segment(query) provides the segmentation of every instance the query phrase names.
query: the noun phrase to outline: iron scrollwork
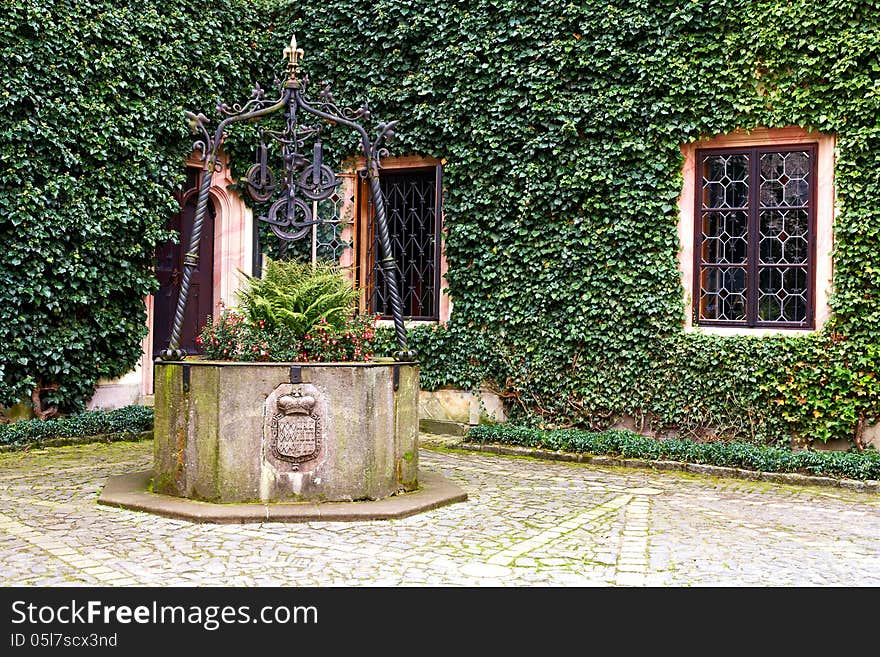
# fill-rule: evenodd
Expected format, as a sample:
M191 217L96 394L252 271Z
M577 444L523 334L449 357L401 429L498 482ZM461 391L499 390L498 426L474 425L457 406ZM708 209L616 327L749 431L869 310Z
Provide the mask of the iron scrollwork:
M178 299L169 345L158 357L163 361L183 360L187 354L180 347L180 340L193 272L198 265L198 247L207 207L212 175L220 169L219 148L230 124L244 121L256 122L284 110L284 127L280 131L261 127L256 163L248 169L244 182L249 195L257 202L266 203L277 197L265 217L260 217L282 241L293 241L303 238L321 219L313 215L311 203L329 198L340 184L338 176L323 160L322 132L325 125L341 125L358 132L366 165L363 175L369 182L374 204L376 228L381 251L380 265L385 273L398 349L396 360L413 360L416 354L408 348L404 327L396 264L392 253L384 200L379 182L380 161L388 153L383 145L393 135L397 121L379 122L372 140L361 123L371 120L371 111L366 103L356 110L336 105L328 84L321 90L317 101L309 102L305 96L309 76L300 76L300 63L304 54L294 36L284 50L287 66L284 82L277 81L280 95L274 100L267 98L265 91L257 84L245 104L217 103L217 113L221 118L213 134L209 130L210 120L202 113L185 112L192 132L198 137L192 150L201 154L202 173L192 232L185 258ZM281 171L277 174L268 166L272 143L280 145ZM302 115L318 121L316 125L300 123ZM310 160L306 155L308 141L312 144Z

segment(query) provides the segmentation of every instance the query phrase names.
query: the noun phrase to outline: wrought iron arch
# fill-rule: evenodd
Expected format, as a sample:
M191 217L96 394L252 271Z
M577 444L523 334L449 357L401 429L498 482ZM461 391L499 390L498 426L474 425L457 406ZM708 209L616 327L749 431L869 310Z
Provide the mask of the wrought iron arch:
M388 154L383 145L393 134L397 121L381 122L376 125L376 135L372 139L361 122L370 120L371 114L366 102L357 110L338 107L326 85L315 102L304 98L309 77L300 75L299 64L304 54L294 35L284 51L287 67L285 80L279 83L279 97L274 100L266 99L264 90L257 84L247 102L230 106L220 102L216 108L221 119L213 135L208 130L209 119L202 113L185 112L192 132L199 136L192 149L201 153L202 175L191 238L185 255L179 295L169 345L158 357L164 361L183 360L187 355L179 346L193 272L198 264L198 248L201 230L207 210L213 173L220 170L219 149L229 125L242 121L255 122L283 110L286 126L279 131L262 130L258 162L250 168L244 181L250 195L257 201L268 202L278 194L279 198L272 204L266 217L260 217L280 239L291 241L303 238L320 219L312 216L310 206L303 199L314 201L328 198L340 183L336 173L324 163L321 136L322 126L303 125L299 121L300 112L332 125L342 125L357 132L366 164L364 175L369 184L374 199L376 228L381 249L381 267L386 278L398 350L394 358L399 361L414 360L417 354L407 346L398 281L398 273L392 250L386 216L385 204L379 181L380 159ZM276 179L268 165L268 148L262 136L267 136L280 145L283 175ZM311 160L303 153L307 140L312 142Z

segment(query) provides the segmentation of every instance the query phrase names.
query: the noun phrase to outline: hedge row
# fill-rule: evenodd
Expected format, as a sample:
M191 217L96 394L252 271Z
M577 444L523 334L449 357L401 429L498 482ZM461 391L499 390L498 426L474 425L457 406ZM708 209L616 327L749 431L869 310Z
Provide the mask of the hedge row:
M599 455L607 455L654 460L667 460L738 468L766 472L795 473L862 480L880 480L880 452L872 449L861 452L830 452L807 450L795 451L782 447L739 442L713 442L701 443L686 439L655 440L626 430L609 430L597 433L571 429L545 431L514 425L484 425L471 428L466 437L468 441L478 443L494 443Z
M153 429L153 408L144 406L132 405L109 411L87 411L71 416L43 421L36 419L0 425L0 445L17 446L61 438L72 438L97 435L133 435Z

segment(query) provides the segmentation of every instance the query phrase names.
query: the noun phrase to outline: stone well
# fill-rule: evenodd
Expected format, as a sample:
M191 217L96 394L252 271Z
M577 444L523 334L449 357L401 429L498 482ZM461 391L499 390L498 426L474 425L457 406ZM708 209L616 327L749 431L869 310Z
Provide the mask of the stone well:
M152 489L155 493L220 503L377 500L418 488L418 413L419 373L416 363L377 362L359 363L237 363L194 359L183 362L157 362L155 377L154 464Z

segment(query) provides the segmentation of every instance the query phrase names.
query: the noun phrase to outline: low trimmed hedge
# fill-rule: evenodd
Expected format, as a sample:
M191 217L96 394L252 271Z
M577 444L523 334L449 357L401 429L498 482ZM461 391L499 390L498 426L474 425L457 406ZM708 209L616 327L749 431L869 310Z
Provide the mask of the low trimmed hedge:
M732 467L765 472L798 473L811 475L862 480L880 480L880 452L872 449L862 452L829 452L811 450L795 451L782 447L736 442L716 442L700 443L687 439L657 440L624 430L609 430L599 433L573 429L559 430L543 430L504 424L473 426L466 435L465 440L476 443L493 443L598 455L608 455L651 460L670 460L709 465Z
M0 425L0 445L17 446L44 442L55 439L74 438L97 435L132 436L153 429L153 408L145 406L131 405L109 411L88 411L73 415L44 421L36 419Z

